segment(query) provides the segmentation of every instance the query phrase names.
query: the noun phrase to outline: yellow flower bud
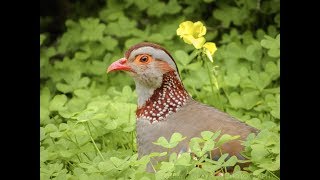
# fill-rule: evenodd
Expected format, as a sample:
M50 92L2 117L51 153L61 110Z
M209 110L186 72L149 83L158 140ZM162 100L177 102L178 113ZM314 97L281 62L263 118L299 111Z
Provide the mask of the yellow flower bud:
M207 49L205 50L208 50L211 55L213 55L217 49L215 43L211 42L208 42L204 44L203 47Z
M211 42L208 42L203 45L204 51L207 57L208 57L211 62L213 62L213 58L212 57L215 52L217 49L215 43Z

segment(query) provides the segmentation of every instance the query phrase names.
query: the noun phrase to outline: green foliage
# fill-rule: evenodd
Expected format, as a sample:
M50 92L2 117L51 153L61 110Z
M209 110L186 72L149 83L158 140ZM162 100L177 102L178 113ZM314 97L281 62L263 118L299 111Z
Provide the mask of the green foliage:
M201 137L195 137L190 140L189 144L190 152L183 152L178 154L174 153L169 154L168 161L162 161L159 167L154 175L156 179L174 179L178 178L183 179L197 179L202 178L209 179L216 178L214 171L222 172L231 178L237 178L237 175L230 175L226 170L227 167L231 167L235 165L239 162L236 156L231 156L231 157L227 154L222 154L218 160L212 160L210 152L217 149L220 149L222 144L227 142L232 141L238 138L237 136L232 136L224 134L220 137L221 131L214 132L206 131L201 132ZM185 139L181 137L184 137L180 133L173 133L169 141L162 137L159 138L156 144L166 148L170 149L176 146L177 144L170 146L168 144L177 142L178 143ZM216 139L220 136L219 140ZM161 154L162 157L165 154Z
M171 135L170 141L168 141L163 137L159 137L159 139L155 142L154 143L154 144L159 145L165 148L169 148L169 149L173 148L177 146L179 142L186 138L187 137L181 137L183 136L179 133L173 133L172 137Z
M187 1L173 0L164 1L160 0L108 0L95 16L68 19L65 23L65 32L52 42L50 32L40 33L40 179L177 179L183 177L189 179L279 179L280 169L279 135L280 131L280 14L279 0L269 0L265 1L249 0L226 1L220 0ZM191 153L153 153L138 159L135 135L135 121L136 97L133 80L123 73L106 74L106 68L114 61L122 57L125 50L130 46L141 41L150 41L163 45L176 60L183 83L194 99L218 108L262 131L256 137L252 135L244 142L245 148L244 154L252 163L246 172L236 166L233 174L225 173L222 177L214 176L214 171L225 172L225 168L235 165L239 160L224 154L216 161L210 159L207 154L210 150L218 148L227 141L236 140L237 136L222 135L218 132L203 132L201 136L191 140L190 149L197 158L192 157ZM192 45L187 45L175 34L180 23L187 20L202 21L207 28L206 40L216 43L218 49L214 55L213 63L200 57ZM183 139L183 135L175 134L169 141L163 138L155 143L170 149L174 147ZM158 171L153 174L146 173L145 168L152 158L168 155L168 160L153 166Z

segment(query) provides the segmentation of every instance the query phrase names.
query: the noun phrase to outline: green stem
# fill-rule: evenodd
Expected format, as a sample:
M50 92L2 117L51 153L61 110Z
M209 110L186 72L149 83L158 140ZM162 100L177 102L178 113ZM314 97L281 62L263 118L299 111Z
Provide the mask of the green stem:
M267 171L271 174L275 177L275 178L279 180L279 177L275 175L275 174L268 170Z
M151 160L153 159L151 157L149 163L150 163L152 168L154 171L155 172L157 172L156 169L155 169L153 164Z
M212 81L212 75L213 77L217 83L217 80L215 76L216 75L213 75L210 71L209 66L206 61L205 63L207 70L210 83L212 94L215 95L213 87L215 86L213 82ZM220 98L220 93L218 93L218 98L217 98L219 102L218 101L218 105L220 110L222 108ZM216 86L216 87L219 91L219 86L217 85Z
M90 137L91 140L95 148L102 159L104 162L105 160L97 146L93 138L92 139L92 134L88 123L86 122L87 127L89 131Z
M131 147L133 153L134 143L134 135L132 130L131 135ZM129 106L129 124L131 124L131 106Z
M79 149L81 149L79 144L77 143L79 142L74 142L70 136L69 136L67 132L66 133L67 138L66 139L71 142L75 144ZM76 156L81 164L82 160L82 158L80 161L80 158L77 153ZM77 140L75 137L76 141L77 141Z
M79 149L81 149L80 145L79 144L76 136L74 136L75 138L75 140L78 145ZM91 160L88 155L84 152L83 153L87 158L90 162ZM82 161L84 160L82 159L81 157ZM86 142L85 144L87 144Z
M211 76L210 70L208 64L205 62L207 70L210 83L211 87L212 94L214 94L214 91L213 86L214 86L212 81Z
M222 173L223 171L224 169L224 174L225 172L226 174L227 170L225 166L223 167L222 168ZM222 149L219 147L220 156L222 156Z

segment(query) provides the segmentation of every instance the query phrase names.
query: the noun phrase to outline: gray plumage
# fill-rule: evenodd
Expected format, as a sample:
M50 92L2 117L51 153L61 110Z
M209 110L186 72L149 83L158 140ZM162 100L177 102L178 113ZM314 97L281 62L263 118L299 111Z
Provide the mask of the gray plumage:
M203 131L215 131L221 130L221 134L240 135L240 139L232 141L223 145L222 149L224 153L229 153L229 155L236 155L240 160L239 152L243 150L240 140L244 140L251 133L256 133L257 129L247 125L216 109L198 102L190 98L183 107L181 107L179 111L169 116L166 120L151 124L149 120L141 118L137 120L137 132L138 152L140 157L148 154L152 152L165 152L168 150L158 145L153 144L158 138L162 136L169 140L171 136L174 132L178 132L187 137L187 138L178 144L172 151L178 153L182 150L189 149L187 144L192 137L201 137L200 133ZM153 159L153 164L157 163L156 161L162 160L164 158L157 159ZM153 171L149 163L147 170L151 172Z
M176 64L169 52L159 45L151 43L140 43L133 46L125 53L125 57L118 60L110 65L107 71L109 72L117 70L121 70L128 71L135 81L138 96L137 123L137 133L138 151L139 157L154 152L163 152L168 150L152 143L162 136L169 139L174 132L178 132L187 138L176 147L172 151L177 153L188 150L188 143L191 138L196 137L200 137L201 131L211 131L215 132L221 130L221 134L240 135L240 139L231 141L221 146L222 152L230 155L235 155L240 159L244 158L239 154L243 149L240 140L244 140L251 133L257 133L258 130L241 122L226 114L216 109L193 100L186 91L181 81ZM212 152L213 157L220 155L217 150ZM153 170L149 164L147 170L152 172ZM162 159L153 159L153 164Z

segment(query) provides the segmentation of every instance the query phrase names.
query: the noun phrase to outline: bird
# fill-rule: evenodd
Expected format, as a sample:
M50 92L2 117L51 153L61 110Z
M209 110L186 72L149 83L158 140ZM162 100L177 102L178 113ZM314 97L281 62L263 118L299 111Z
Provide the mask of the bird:
M118 71L125 71L132 77L135 83L136 91L138 97L137 101L136 120L136 136L138 148L138 156L141 157L149 154L153 152L163 152L168 150L153 143L162 136L169 140L171 135L176 132L180 133L186 138L170 151L179 153L188 151L188 143L192 137L200 137L202 131L210 131L214 132L221 131L221 134L238 135L240 136L239 140L230 141L221 146L222 153L228 153L229 157L235 155L239 159L246 160L240 153L245 149L241 143L250 133L258 133L258 129L254 128L215 108L197 101L193 99L184 86L180 76L176 62L169 52L161 45L149 42L141 42L132 46L124 53L124 57L112 63L107 69L107 73ZM146 170L149 172L154 172L154 168L149 163ZM154 158L151 163L154 165L164 158ZM215 150L212 157L219 158L220 152Z

